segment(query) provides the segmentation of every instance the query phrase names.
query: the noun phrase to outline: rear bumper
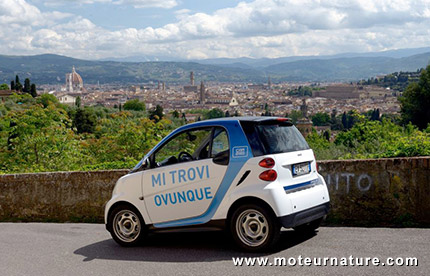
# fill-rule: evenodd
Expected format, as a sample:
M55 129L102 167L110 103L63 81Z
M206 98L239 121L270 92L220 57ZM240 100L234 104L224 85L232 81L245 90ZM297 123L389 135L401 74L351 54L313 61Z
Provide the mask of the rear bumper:
M326 202L326 203L292 214L279 217L282 226L286 228L289 228L304 224L315 220L323 217L328 214L330 207L330 202Z

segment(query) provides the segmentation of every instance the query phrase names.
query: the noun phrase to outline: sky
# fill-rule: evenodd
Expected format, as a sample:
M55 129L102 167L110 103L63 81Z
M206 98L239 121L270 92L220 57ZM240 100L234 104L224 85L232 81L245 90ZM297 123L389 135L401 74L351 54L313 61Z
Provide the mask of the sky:
M243 1L221 0L20 0L0 0L0 55L32 55L49 53L84 59L122 58L131 56L148 57L165 57L176 59L236 58L240 57L261 58L271 58L304 55L328 55L353 52L366 52L430 46L430 0L330 0L253 0Z

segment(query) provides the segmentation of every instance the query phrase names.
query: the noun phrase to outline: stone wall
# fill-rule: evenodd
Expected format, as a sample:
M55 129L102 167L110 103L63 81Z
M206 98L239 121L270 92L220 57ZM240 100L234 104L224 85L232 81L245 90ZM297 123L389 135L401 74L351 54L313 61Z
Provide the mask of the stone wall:
M367 160L319 161L319 171L325 178L329 187L332 209L326 223L334 225L340 224L347 225L370 226L430 226L430 157L418 157L416 158L404 158ZM0 221L48 221L103 222L103 204L110 198L114 184L118 178L127 173L124 169L112 171L80 172L66 172L0 175Z
M324 177L329 188L332 209L327 224L338 224L372 226L430 226L430 157L417 157L415 158L399 158L364 160L324 161L319 161L319 171Z
M99 222L103 221L103 207L105 203L111 196L113 187L119 177L127 173L127 170L114 170L110 171L80 172L63 172L19 174L0 175L0 221L68 221Z

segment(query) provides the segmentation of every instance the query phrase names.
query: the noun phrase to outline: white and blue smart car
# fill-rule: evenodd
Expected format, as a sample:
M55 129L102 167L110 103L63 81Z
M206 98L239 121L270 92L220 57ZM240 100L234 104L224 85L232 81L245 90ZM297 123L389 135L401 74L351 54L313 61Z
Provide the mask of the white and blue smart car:
M329 211L329 196L326 184L323 178L317 171L317 165L313 152L295 126L287 118L265 117L233 117L197 122L180 127L167 136L152 149L132 171L118 180L113 191L112 197L107 203L105 209L105 223L114 240L124 246L131 246L140 242L149 231L176 229L180 227L210 227L226 229L230 231L235 242L242 248L249 251L259 251L269 249L278 242L281 227L305 230L315 230Z

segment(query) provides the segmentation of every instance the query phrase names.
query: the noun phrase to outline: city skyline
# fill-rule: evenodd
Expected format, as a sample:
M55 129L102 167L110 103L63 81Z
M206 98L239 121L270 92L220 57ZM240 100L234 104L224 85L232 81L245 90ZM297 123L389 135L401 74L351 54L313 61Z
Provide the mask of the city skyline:
M226 57L231 58L245 57L258 58L266 57L271 58L302 55L330 55L349 52L364 52L423 47L430 46L430 1L383 0L378 2L353 0L347 1L316 1L312 0L300 1L293 0L281 1L269 0L239 1L223 0L212 3L191 0L79 0L75 1L59 0L3 0L0 4L0 55L28 55L51 53L86 59L118 58L132 56L168 57L186 59L198 59Z

